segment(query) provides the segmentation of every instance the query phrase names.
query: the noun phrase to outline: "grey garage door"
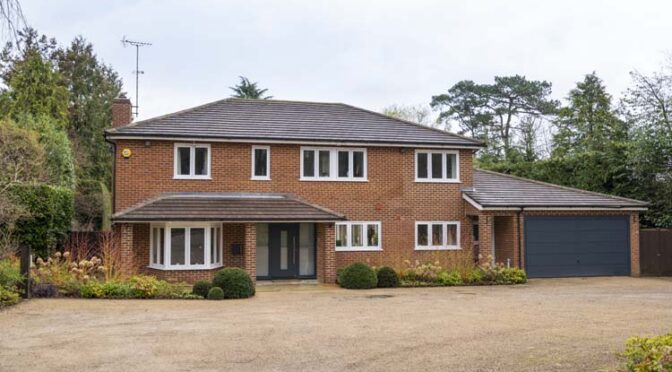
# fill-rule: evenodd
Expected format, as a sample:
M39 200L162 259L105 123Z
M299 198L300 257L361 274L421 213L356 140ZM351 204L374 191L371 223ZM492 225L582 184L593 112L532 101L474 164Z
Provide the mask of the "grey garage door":
M526 269L529 277L558 277L630 275L629 222L627 216L531 216L525 218L525 255Z

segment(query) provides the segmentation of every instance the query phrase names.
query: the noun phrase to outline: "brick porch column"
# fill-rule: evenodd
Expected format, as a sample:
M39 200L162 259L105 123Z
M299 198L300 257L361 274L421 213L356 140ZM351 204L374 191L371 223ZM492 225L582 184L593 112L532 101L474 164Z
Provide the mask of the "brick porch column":
M120 261L119 271L122 276L130 276L134 274L134 269L135 265L134 262L133 239L133 224L125 223L119 224L117 229L118 237L118 248L120 253L119 257Z
M247 271L253 281L256 285L256 249L257 251L256 242L256 224L250 223L246 223L244 227L245 234L245 238L243 250L244 257L243 258L243 268Z
M332 284L336 283L336 267L335 234L335 223L319 223L317 229L318 237L317 241L318 245L317 250L318 259L317 272L318 281L323 283Z
M640 228L639 221L639 213L633 213L630 217L630 236L631 258L631 276L635 277L639 277L641 275L640 266L640 248L639 244L640 240L639 232Z
M493 250L492 249L494 240L494 216L486 214L479 214L479 258L478 260L479 264L492 263L492 254Z

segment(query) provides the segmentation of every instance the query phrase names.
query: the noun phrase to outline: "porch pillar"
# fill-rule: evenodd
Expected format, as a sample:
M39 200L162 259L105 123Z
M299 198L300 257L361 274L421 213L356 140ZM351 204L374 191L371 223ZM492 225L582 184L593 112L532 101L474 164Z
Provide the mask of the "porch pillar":
M494 258L493 254L494 234L494 216L486 214L479 214L479 250L478 261L479 265L487 264L491 264Z
M332 284L336 283L336 274L335 227L335 223L322 223L317 225L317 239L318 249L317 253L318 257L318 270L317 274L318 280L323 283Z
M125 223L120 223L117 228L119 248L119 257L120 261L119 270L120 274L125 277L133 275L135 263L134 262L133 239L133 224Z
M256 249L257 251L256 243L257 239L256 234L256 224L250 223L246 223L244 227L245 233L245 240L243 249L244 253L243 262L243 267L251 277L252 281L256 284Z

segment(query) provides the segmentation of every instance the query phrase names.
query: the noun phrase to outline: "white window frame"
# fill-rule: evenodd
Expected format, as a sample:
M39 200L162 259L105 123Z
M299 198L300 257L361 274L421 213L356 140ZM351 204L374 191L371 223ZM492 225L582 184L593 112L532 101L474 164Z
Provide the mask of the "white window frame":
M368 157L366 148L324 147L300 147L300 162L299 177L300 181L329 181L352 182L368 182ZM326 177L319 177L319 151L329 151L330 155L330 175ZM338 177L338 151L347 151L349 154L349 168L347 177ZM307 177L303 175L304 167L304 151L315 151L314 162L314 167L315 175L311 177ZM363 177L354 178L354 152L363 152Z
M251 151L251 180L271 180L271 151L270 146L254 145ZM256 151L256 150L267 150L266 167L267 172L266 176L259 176L255 175Z
M460 221L416 221L414 234L415 238L415 250L461 250L461 234ZM438 224L442 225L442 245L432 245L432 225L436 225ZM427 241L428 245L422 246L418 244L418 225L427 225ZM456 225L456 237L457 241L455 245L447 245L447 225Z
M415 162L414 176L415 182L422 183L460 183L460 156L459 151L455 150L416 150L414 162ZM432 178L432 154L442 154L442 160L443 164L442 171L442 178ZM418 178L418 168L419 164L418 160L419 154L427 154L427 178ZM446 166L449 154L455 155L456 159L455 166L455 178L447 178Z
M223 266L223 225L219 223L185 222L169 222L165 223L150 223L149 268L169 271L190 270L206 270L218 268ZM204 241L204 264L200 265L192 265L189 263L190 259L190 239L191 235L189 231L193 228L203 228L205 232ZM185 229L185 265L171 265L171 229ZM154 254L153 250L154 240L154 228L164 228L164 242L163 251L164 265L154 263ZM220 228L218 247L219 262L211 263L211 256L210 252L211 242L211 228Z
M212 153L210 144L179 143L174 143L174 179L194 179L207 180L211 179L211 165ZM195 148L207 148L207 154L206 175L195 175ZM181 148L190 148L190 175L182 175L178 173L178 168L179 156L178 149Z
M347 231L346 236L347 241L345 246L336 246L336 251L382 251L382 225L380 221L348 221L336 223L335 230L339 226L346 226ZM362 225L362 235L363 246L352 246L352 225ZM378 232L378 246L369 246L367 237L368 225L373 225L377 226Z

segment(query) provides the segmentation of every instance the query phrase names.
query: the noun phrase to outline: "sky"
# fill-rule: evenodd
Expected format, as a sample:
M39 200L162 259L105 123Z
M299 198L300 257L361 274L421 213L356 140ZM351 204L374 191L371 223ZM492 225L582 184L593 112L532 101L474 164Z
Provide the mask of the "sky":
M135 102L135 48L124 47L120 41L123 37L153 43L141 49L140 62L140 119L161 115L230 96L230 89L241 75L257 82L277 99L346 103L378 111L391 104L428 105L432 96L443 93L460 79L488 83L496 76L520 74L534 80L546 80L553 83L553 98L562 99L585 74L595 71L604 81L610 93L617 99L631 82L629 72L635 69L646 73L659 70L672 50L672 1L514 1L395 1L321 1L317 0L293 1L162 1L20 0L29 25L65 44L80 34L93 44L99 58L119 72L129 97Z

